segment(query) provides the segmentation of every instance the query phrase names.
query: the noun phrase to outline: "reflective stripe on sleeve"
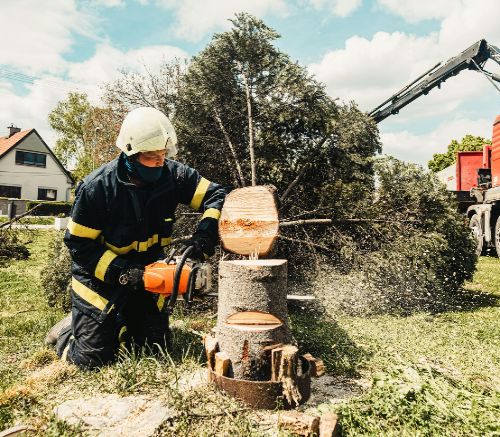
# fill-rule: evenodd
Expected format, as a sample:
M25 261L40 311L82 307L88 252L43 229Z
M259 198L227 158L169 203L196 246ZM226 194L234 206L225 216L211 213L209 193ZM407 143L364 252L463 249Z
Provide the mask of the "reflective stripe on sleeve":
M102 281L104 281L105 275L108 268L111 263L118 255L112 251L111 250L107 250L102 256L99 261L96 267L95 272L95 277L101 280Z
M172 240L172 237L167 237L169 238L162 238L161 241L161 246L165 246L170 244Z
M222 212L215 208L211 208L206 210L202 217L202 219L207 218L213 218L217 220L219 220L221 213Z
M103 311L107 304L108 304L108 300L102 297L92 290L76 280L75 278L72 278L72 288L75 293L90 304L95 307Z
M204 197L209 187L210 183L207 179L203 178L202 177L197 187L194 195L191 201L190 205L193 209L198 210L200 207Z
M100 234L103 230L98 230L88 227L79 224L75 222L70 218L67 227L70 233L75 236L85 238L96 239Z

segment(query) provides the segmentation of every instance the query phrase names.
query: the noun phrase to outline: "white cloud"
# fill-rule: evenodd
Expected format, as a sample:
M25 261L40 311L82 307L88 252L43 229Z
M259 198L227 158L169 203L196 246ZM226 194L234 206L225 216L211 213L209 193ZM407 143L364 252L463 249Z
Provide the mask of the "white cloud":
M410 162L421 164L426 168L428 162L432 157L434 153L443 153L447 151L447 147L453 139L459 141L468 134L476 136L481 136L487 139L491 139L492 135L492 126L494 119L489 120L485 119L474 120L463 118L456 118L449 122L446 122L438 126L435 130L423 135L416 135L406 130L399 132L391 132L381 133L381 140L383 144L383 153Z
M383 32L378 32L369 40L356 36L350 38L346 41L345 49L328 52L319 63L309 64L309 70L318 80L327 84L327 89L330 94L345 101L355 100L363 110L369 110L381 103L433 65L441 58L437 45L437 34L434 33L427 37L418 37L398 32L390 34Z
M500 14L500 3L488 0L448 0L428 2L428 0L378 0L393 11L409 20L417 16L410 11L420 11L419 19L435 17L443 17L440 30L420 37L399 32L392 33L378 32L370 39L353 36L347 40L344 49L327 52L320 61L309 66L309 71L326 84L330 94L345 101L355 100L363 110L371 110L422 74L439 61L445 61L457 55L475 42L482 38L495 45L500 45L500 27L497 22L497 18ZM468 99L472 102L480 96L494 91L490 83L476 73L466 71L442 84L442 90L434 89L427 96L423 96L402 110L399 116L390 120L406 123L422 117L443 116L450 114ZM486 64L486 69L495 72L500 72L500 67L491 60Z
M32 0L1 0L0 5L0 14L2 21L0 28L0 65L5 68L19 69L25 73L34 75L44 72L59 73L64 71L66 62L61 55L70 51L73 41L73 33L89 34L92 30L89 17L83 13L79 11L74 0L51 0L36 8Z
M119 70L141 70L144 63L151 71L157 69L164 59L168 61L177 58L187 58L187 53L183 50L179 48L165 45L161 46L148 46L135 50L131 50L123 52L109 45L99 44L96 48L96 52L93 57L83 62L71 64L68 71L69 77L76 82L86 84L99 86L104 82L108 82L116 80L120 75Z
M410 23L416 23L422 20L429 19L442 19L449 15L451 11L461 7L463 3L463 0L408 0L377 0L378 5L386 10L402 17Z
M157 4L169 10L173 10L177 20L173 31L176 37L187 40L194 41L198 41L211 32L219 28L229 28L230 24L227 20L234 18L234 13L245 12L250 13L261 18L267 14L274 14L283 17L289 16L294 7L282 0L253 0L249 2L244 0L206 0L202 2L198 0L157 0ZM343 2L349 0L338 0Z
M34 85L28 85L29 93L23 97L17 95L12 92L5 90L0 90L2 105L0 105L0 136L7 131L7 127L12 123L23 130L35 128L47 144L52 147L55 143L55 137L54 132L47 126L46 119L48 114L56 105L58 101L67 98L67 91L50 88Z
M329 8L332 13L340 17L344 18L348 16L359 8L362 4L362 0L336 0L332 1L324 0L309 0L316 10L321 11L325 9L325 5Z
M125 7L125 2L122 0L93 0L91 4L97 6L110 7L108 8L115 7Z

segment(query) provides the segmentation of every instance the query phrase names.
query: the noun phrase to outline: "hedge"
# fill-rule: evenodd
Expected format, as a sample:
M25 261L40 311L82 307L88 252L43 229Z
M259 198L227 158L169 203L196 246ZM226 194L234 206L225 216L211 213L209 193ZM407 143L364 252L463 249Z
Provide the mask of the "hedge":
M64 214L65 216L69 216L72 204L68 202L40 202L32 201L27 203L26 208L27 212L39 204L41 204L33 213L34 215L47 216L57 216L60 214Z

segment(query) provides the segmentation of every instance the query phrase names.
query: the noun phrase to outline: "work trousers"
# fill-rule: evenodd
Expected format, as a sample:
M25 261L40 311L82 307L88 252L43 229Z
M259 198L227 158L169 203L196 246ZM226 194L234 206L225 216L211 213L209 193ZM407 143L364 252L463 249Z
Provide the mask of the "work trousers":
M160 348L166 351L169 341L168 313L166 307L160 309L152 294L144 290L130 292L124 307L118 311L112 310L100 324L93 317L84 313L73 304L72 311L72 325L60 333L56 346L56 351L60 358L76 365L83 369L88 370L104 365L112 361L120 349L134 350L138 352L147 351L158 352Z

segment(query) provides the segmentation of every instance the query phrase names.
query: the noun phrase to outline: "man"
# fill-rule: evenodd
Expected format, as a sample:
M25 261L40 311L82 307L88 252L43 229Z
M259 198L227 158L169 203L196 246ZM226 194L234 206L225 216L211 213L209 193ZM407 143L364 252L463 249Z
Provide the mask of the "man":
M157 344L164 349L168 342L168 314L161 296L145 291L143 281L144 267L163 257L163 248L170 243L176 208L179 203L189 205L203 214L197 230L185 246L195 246L190 258L203 260L213 254L218 235L218 221L226 193L222 187L201 177L197 171L170 159L177 154L177 139L173 126L164 114L154 108L139 108L129 112L122 125L116 145L124 152L116 159L90 174L77 186L69 224L64 239L73 259L72 276L72 314L54 327L45 341L49 343L57 338L56 351L60 357L84 369L90 369L110 362L121 344L154 348Z

